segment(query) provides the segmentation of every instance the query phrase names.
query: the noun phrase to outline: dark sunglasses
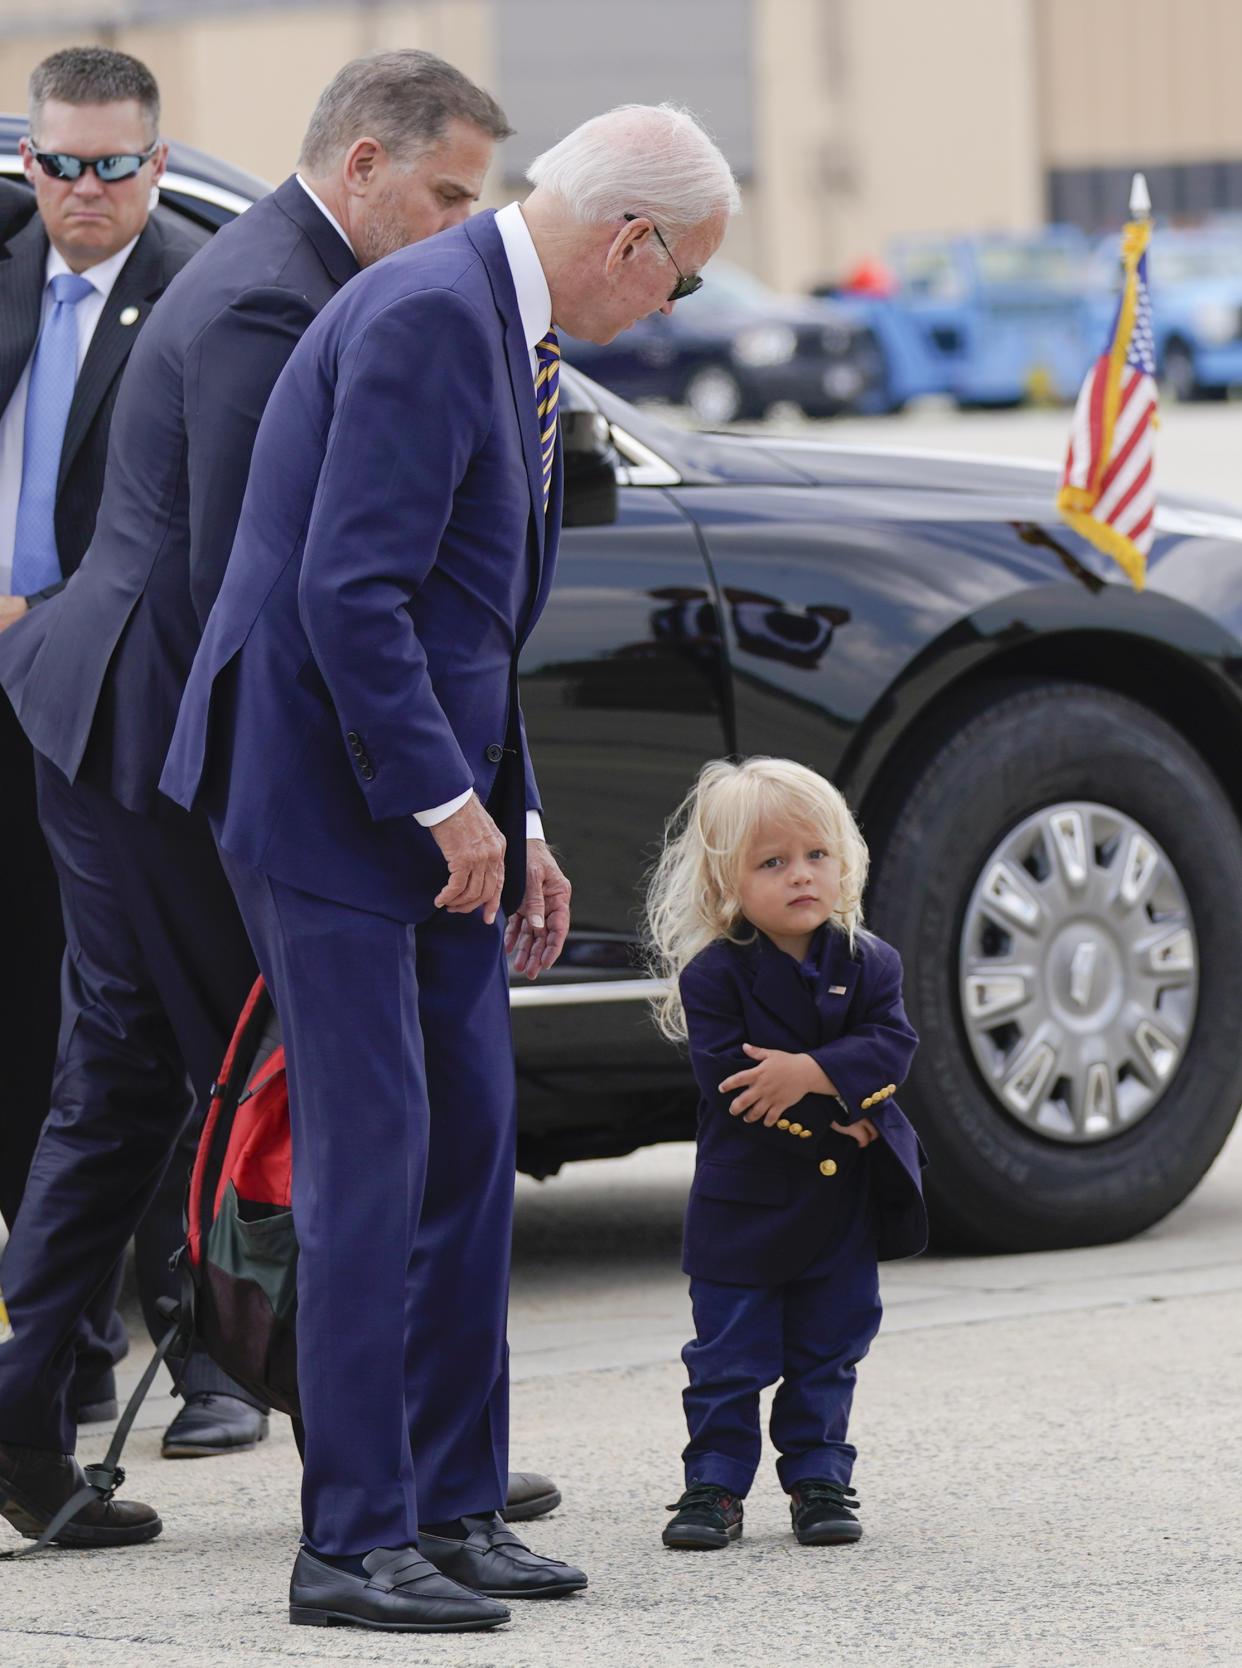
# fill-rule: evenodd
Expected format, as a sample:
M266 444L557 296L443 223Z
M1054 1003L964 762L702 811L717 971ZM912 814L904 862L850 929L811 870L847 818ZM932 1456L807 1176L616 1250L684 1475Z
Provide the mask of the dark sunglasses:
M668 302L674 302L685 298L695 293L702 287L704 280L700 274L686 275L682 273L666 241L655 224L651 222L653 232L677 272L678 278L668 298ZM624 220L631 222L639 218L650 218L632 213L624 213Z
M130 153L88 158L62 153L50 153L32 150L33 158L50 178L67 181L77 181L86 169L91 168L101 183L116 183L133 177L156 154L158 142L142 153Z

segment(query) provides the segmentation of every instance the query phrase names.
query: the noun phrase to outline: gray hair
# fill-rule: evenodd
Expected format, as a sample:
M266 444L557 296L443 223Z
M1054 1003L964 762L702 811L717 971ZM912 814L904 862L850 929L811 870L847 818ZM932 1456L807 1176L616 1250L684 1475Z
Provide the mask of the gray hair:
M740 207L740 193L725 157L690 111L668 103L656 106L625 104L585 122L531 162L526 178L563 201L574 218L588 225L617 220L627 213L647 213L665 236L680 235L719 213L734 214Z
M74 105L115 103L133 100L139 104L147 131L148 143L154 143L160 130L160 97L157 82L143 62L125 53L98 46L65 48L38 63L28 79L28 104L31 133L36 134L45 103L49 100Z
M303 141L298 167L313 176L333 166L356 140L365 136L377 140L396 163L409 164L433 148L443 137L448 122L465 121L498 142L513 133L498 102L443 59L420 49L375 52L347 63L320 95Z

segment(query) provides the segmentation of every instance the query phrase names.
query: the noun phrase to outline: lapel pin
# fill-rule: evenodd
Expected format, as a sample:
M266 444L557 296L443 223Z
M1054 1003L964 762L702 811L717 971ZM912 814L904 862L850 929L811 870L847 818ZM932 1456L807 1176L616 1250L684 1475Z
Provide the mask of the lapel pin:
M842 985L834 985L829 987L829 995L842 995L846 993L846 987Z
M139 309L135 306L130 305L123 309L119 315L119 321L122 326L131 326L137 322L140 316Z

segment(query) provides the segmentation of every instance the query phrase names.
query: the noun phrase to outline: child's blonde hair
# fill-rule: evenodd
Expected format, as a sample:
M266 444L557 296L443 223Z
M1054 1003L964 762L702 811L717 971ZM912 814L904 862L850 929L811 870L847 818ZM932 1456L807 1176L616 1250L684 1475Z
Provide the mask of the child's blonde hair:
M744 943L755 935L741 913L737 885L741 864L761 824L778 819L806 829L840 860L840 891L831 921L853 941L862 920L861 900L868 868L868 850L844 798L836 787L815 772L790 760L755 755L741 762L713 761L702 767L695 785L666 825L664 850L650 877L647 899L647 941L654 972L669 988L654 1000L657 1022L668 1037L683 1040L687 1029L677 984L682 969L702 950L718 939Z

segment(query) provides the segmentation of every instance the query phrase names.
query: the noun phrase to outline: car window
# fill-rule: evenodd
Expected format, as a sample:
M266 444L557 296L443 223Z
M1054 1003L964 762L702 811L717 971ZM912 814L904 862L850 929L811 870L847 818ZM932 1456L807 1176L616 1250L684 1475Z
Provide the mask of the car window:
M1084 286L1085 253L1062 244L1011 242L981 244L975 254L981 284L985 287L1034 287L1079 293Z

